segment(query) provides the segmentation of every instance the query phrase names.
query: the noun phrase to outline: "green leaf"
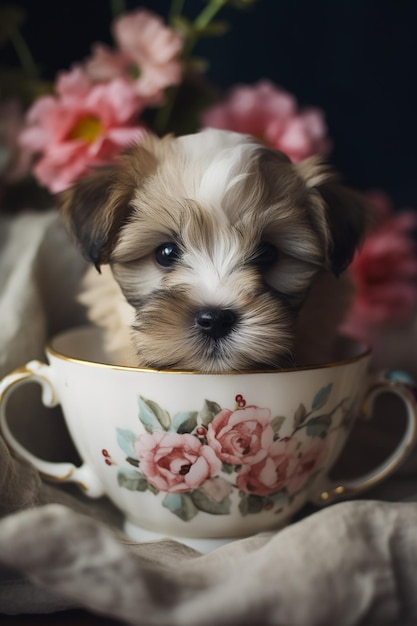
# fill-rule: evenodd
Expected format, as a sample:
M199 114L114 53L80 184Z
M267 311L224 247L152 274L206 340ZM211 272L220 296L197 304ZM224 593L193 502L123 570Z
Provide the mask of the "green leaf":
M178 517L184 521L189 521L194 518L198 514L198 510L194 504L189 494L184 494L168 493L162 502L162 505L169 510Z
M176 30L180 31L186 37L194 35L194 26L192 22L183 16L175 16L171 21L171 26Z
M148 490L150 491L155 495L159 493L159 489L152 485L153 484L148 483Z
M327 431L330 426L332 422L331 415L324 414L310 419L308 422L306 430L307 434L311 437L318 437L325 438L327 435Z
M198 411L184 411L175 414L172 419L170 431L175 432L182 434L187 433L191 433L197 425L197 419Z
M131 491L138 491L143 492L147 490L149 486L149 484L145 477L139 472L134 470L128 469L119 469L117 476L118 485L127 489Z
M273 431L275 432L273 433L278 433L286 419L286 417L284 416L277 416L272 419L270 423Z
M208 60L204 58L200 57L193 57L187 61L186 65L188 70L197 74L203 74L207 72L210 66L210 64Z
M117 436L117 442L119 446L126 455L127 457L134 458L136 457L135 453L134 444L137 438L135 434L131 430L116 428Z
M23 69L12 67L0 67L0 76L1 94L2 100L12 97L18 97L25 106L29 106L37 98L48 93L53 93L52 84L29 77Z
M262 496L251 495L246 494L240 498L239 509L242 515L245 516L249 514L254 514L258 513L262 511L265 505L265 498Z
M294 415L294 427L296 428L302 424L306 418L307 414L306 408L305 408L304 404L301 403L297 409Z
M230 29L230 25L228 22L224 21L217 20L210 23L201 28L197 28L197 33L199 37L213 37L222 36L227 33Z
M237 9L243 10L251 8L258 0L228 0L228 4L233 7Z
M232 7L236 9L245 10L250 8L260 0L225 0L224 5ZM223 0L202 0L208 4L215 3L220 3L220 7L223 3Z
M268 496L268 499L272 501L275 505L281 506L285 506L289 501L289 497L288 493L284 490L275 493Z
M14 34L14 33L20 29L26 19L26 15L23 9L17 6L7 5L0 8L0 45L4 45Z
M214 418L222 409L218 403L205 399L203 406L200 412L200 416L202 424L207 427Z
M209 495L198 489L191 492L190 496L195 506L201 511L211 514L218 515L222 515L229 514L230 510L231 502L230 497L226 497L222 502L218 502L212 499Z
M347 410L342 419L340 423L340 426L344 428L349 429L355 417L355 407L356 406L352 405Z
M331 382L330 384L325 387L321 388L316 394L313 400L312 407L313 410L317 410L323 408L327 402L329 398L333 385Z
M235 470L235 469L234 465L226 462L222 462L222 471L228 474L232 474Z
M139 407L139 418L147 431L151 433L155 430L160 430L161 427L167 431L171 423L171 420L168 412L163 409L155 402L139 395L138 403Z

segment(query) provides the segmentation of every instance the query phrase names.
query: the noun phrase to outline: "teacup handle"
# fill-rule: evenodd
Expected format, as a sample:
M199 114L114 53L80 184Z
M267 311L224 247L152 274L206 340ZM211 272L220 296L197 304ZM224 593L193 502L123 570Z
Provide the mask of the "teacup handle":
M385 460L372 470L358 478L336 482L325 476L319 479L317 495L309 500L314 504L320 506L331 504L337 500L354 497L375 486L387 478L401 466L417 442L417 403L415 393L416 389L414 381L405 372L397 371L379 373L370 381L362 402L362 412L366 418L372 415L372 410L376 399L380 394L389 392L395 394L402 400L406 410L406 426L405 431L396 448Z
M22 367L16 369L0 381L0 431L8 445L22 457L31 463L44 477L55 481L76 483L89 496L94 498L102 496L104 492L102 485L90 467L84 463L78 467L71 463L45 461L33 454L17 441L9 428L6 413L8 399L17 388L29 382L38 382L42 389L42 402L47 407L54 407L59 403L50 366L34 359Z

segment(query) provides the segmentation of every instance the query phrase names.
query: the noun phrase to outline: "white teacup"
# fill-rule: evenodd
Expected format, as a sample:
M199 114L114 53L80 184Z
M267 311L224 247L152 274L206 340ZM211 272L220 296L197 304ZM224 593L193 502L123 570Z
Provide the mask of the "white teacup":
M168 536L206 550L236 538L280 527L308 502L324 505L342 497L352 497L387 477L401 464L415 443L417 430L416 401L408 385L383 376L368 374L370 351L345 351L342 359L330 364L289 370L215 374L144 369L111 365L101 351L101 334L96 328L84 327L65 332L55 337L46 348L49 365L33 360L5 377L0 384L0 423L3 435L10 446L28 460L46 477L65 482L75 482L91 497L108 496L125 515L125 533L138 540ZM395 451L372 472L350 482L334 483L327 477L348 438L354 419L382 392L388 391L400 396L406 408L407 428ZM17 386L35 381L42 386L45 406L61 405L70 434L83 462L81 466L40 460L18 442L9 427L6 414L8 398Z

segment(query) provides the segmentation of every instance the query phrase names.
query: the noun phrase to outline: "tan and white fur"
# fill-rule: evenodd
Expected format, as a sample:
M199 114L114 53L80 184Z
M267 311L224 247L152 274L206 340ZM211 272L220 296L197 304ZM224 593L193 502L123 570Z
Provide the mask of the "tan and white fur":
M333 172L316 156L294 165L283 153L268 148L248 135L209 129L188 136L158 138L151 134L121 158L117 165L99 169L59 196L63 217L87 259L97 267L88 273L80 299L87 307L90 321L104 328L108 348L118 355L118 361L128 365L207 371L241 370L289 367L295 363L318 362L330 359L337 330L348 303L350 287L341 274L351 260L366 225L368 211L360 195L340 184Z

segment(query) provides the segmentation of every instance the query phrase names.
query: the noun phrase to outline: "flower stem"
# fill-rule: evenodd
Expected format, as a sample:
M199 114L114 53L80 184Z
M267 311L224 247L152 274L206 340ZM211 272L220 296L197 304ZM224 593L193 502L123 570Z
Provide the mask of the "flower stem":
M192 31L189 35L184 47L183 58L186 62L191 56L191 54L200 37L200 32L209 25L216 15L223 7L227 2L227 0L211 0L196 18L193 24Z
M212 0L205 8L195 20L194 25L197 30L204 28L210 23L215 16L222 8L226 4L227 0Z
M34 79L37 79L39 74L38 69L33 59L32 55L26 42L21 33L17 29L11 33L10 38L20 62L23 69L28 76Z
M170 88L169 92L166 95L165 105L161 107L156 114L154 120L154 128L156 132L160 135L162 135L166 132L169 122L175 103L178 91L178 87L175 86Z
M182 12L183 12L184 0L172 0L168 18L168 21L171 25L175 19L181 16Z
M199 39L200 31L207 27L216 15L223 7L227 2L227 0L211 0L195 19L185 41L182 56L182 60L185 66L190 58L193 50ZM167 96L165 105L157 112L154 120L155 130L160 134L166 132L172 113L178 93L178 86L171 89ZM170 24L172 20L181 16L184 4L184 0L172 0L169 16Z

